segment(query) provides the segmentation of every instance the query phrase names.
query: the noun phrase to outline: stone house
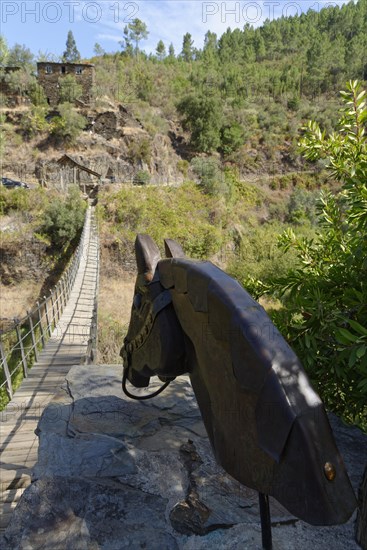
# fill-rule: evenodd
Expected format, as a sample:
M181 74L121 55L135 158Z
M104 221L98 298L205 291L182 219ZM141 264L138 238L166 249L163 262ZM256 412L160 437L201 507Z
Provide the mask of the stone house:
M43 87L49 105L54 107L58 105L60 97L60 90L59 83L60 79L70 75L74 77L77 83L81 85L83 90L80 102L88 105L92 99L92 93L95 81L95 69L93 64L79 63L73 63L37 62L38 81L39 85Z

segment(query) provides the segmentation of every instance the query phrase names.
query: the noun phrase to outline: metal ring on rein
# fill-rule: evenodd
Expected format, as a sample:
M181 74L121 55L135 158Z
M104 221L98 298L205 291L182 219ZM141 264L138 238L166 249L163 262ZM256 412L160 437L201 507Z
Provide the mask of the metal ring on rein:
M126 387L126 382L128 374L128 370L130 366L124 369L122 381L122 388L125 395L132 399L139 400L146 400L155 397L161 393L171 382L171 380L169 380L163 384L160 388L151 394L147 395L141 396L134 395L129 392Z

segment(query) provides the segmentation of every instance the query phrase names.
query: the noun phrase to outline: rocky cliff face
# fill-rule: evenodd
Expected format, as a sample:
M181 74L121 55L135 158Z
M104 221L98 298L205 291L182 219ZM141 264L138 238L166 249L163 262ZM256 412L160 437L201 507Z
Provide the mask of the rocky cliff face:
M147 132L140 121L129 111L120 104L119 108L113 109L100 113L85 110L84 115L88 120L88 125L73 150L67 151L69 155L81 165L101 174L102 181L110 181L118 183L131 183L138 172L143 170L149 173L151 183L160 184L171 184L180 183L184 180L182 174L177 167L181 157L177 153L168 135L159 133L152 135ZM90 174L82 170L78 170L77 176L72 169L67 173L57 162L64 152L53 150L49 156L38 159L35 168L37 180L49 187L61 187L68 184L75 183L76 178L80 183L90 184L92 180Z
M24 234L20 247L19 240L12 241L11 239L0 239L0 255L1 259L0 268L0 275L1 283L5 285L16 284L26 280L30 281L43 279L50 268L50 261L46 253L46 244L38 240L30 234Z

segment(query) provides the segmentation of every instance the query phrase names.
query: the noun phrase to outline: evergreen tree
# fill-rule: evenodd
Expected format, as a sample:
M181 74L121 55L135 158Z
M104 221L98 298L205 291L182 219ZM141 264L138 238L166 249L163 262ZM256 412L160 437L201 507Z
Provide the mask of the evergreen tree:
M103 49L99 43L95 43L94 48L94 54L97 56L101 56L105 54L106 53L104 49Z
M9 51L6 39L3 35L0 35L0 66L3 67L7 65L8 63Z
M216 33L209 31L205 34L204 42L204 46L203 51L206 52L210 52L215 53L217 49L217 37Z
M147 39L149 34L146 24L136 17L132 22L128 24L129 34L130 39L135 42L135 54L137 55L139 48L139 41Z
M63 61L72 63L77 62L81 59L81 57L76 45L76 42L73 35L72 31L71 30L68 32L66 44L66 49L63 54Z
M194 53L193 44L194 42L190 33L186 33L183 38L183 45L181 55L184 60L184 61L188 62L193 60L193 51Z
M220 129L221 130L223 114L221 102L219 96L209 96L206 94L201 96L192 95L187 97L180 102L178 106L178 111L183 117L183 123L185 128L191 131L191 138L190 143L196 151L204 152L208 153L218 149L221 143Z
M156 49L156 53L159 60L162 60L166 55L166 49L164 44L162 40L160 40L157 45Z
M132 56L133 52L133 47L131 41L131 39L128 26L125 26L123 32L124 37L123 40L119 42L119 43L124 50L125 54Z
M7 64L10 66L19 66L25 68L29 67L34 62L34 57L30 49L23 45L17 43L9 50L9 54L7 60Z
M169 56L170 58L174 58L175 56L175 52L173 44L171 43L169 46Z

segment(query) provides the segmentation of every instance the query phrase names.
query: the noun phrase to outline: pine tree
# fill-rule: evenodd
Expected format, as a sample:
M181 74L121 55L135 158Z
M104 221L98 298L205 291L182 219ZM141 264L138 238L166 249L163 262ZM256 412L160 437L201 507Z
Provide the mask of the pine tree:
M156 53L159 60L163 60L166 55L166 49L164 44L162 40L160 40L157 45L156 48Z
M9 51L6 39L3 35L0 35L0 66L6 66L8 62L9 52Z
M139 48L139 41L147 39L149 34L146 24L142 21L136 17L132 22L128 24L129 34L129 38L135 42L135 54L137 55Z
M123 33L124 37L122 41L118 42L124 50L125 54L129 55L127 56L132 56L133 52L133 47L132 45L128 27L127 24L124 28Z
M184 60L188 62L193 60L193 44L194 42L190 33L186 33L183 38L183 45L181 55Z
M95 43L94 48L94 54L97 56L101 56L105 54L106 53L104 49L103 49L99 43Z
M173 44L171 43L169 46L169 51L168 49L169 55L170 58L174 58L175 56L175 52Z
M72 31L70 30L67 35L66 48L65 52L63 54L63 61L66 62L72 62L70 63L78 62L81 58L80 54L77 48L75 39L74 38Z

